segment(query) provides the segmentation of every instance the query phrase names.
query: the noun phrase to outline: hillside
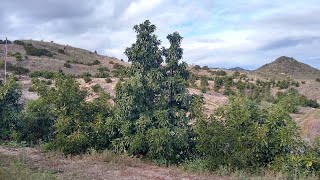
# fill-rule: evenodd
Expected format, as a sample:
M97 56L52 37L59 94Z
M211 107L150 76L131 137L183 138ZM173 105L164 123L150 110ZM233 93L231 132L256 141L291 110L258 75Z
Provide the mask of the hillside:
M300 62L292 58L286 57L287 56L278 57L275 61L268 64L266 64L254 71L258 74L262 76L279 79L280 78L288 78L304 80L314 80L319 77L320 77L320 70L303 63Z
M24 67L30 70L31 72L40 70L57 71L61 70L67 74L79 75L85 72L89 72L92 74L98 73L97 68L102 66L112 70L115 63L117 63L126 66L130 64L121 61L113 57L106 56L100 55L90 51L78 48L72 47L68 45L61 45L56 43L30 40L22 40L25 45L17 44L12 44L14 43L8 45L8 62L20 66ZM27 53L25 46L30 44L34 47L33 49L41 50L45 49L49 52L49 56L42 55L40 56L34 55L30 55L31 52ZM5 46L4 44L0 44L0 59L3 59L4 54ZM22 57L22 60L18 62L14 56L16 53L20 53ZM67 68L63 65L68 62L71 66ZM52 55L50 58L51 53Z

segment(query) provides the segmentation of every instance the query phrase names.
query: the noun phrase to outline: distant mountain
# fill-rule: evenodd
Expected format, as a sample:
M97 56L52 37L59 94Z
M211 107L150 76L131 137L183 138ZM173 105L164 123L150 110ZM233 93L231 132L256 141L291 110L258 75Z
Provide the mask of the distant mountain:
M235 68L231 68L227 70L236 71L249 71L240 67L233 67Z
M254 71L258 74L262 76L279 79L290 77L294 79L306 79L315 80L315 79L320 77L320 70L298 61L293 58L288 57L284 56L278 57L275 61L268 64L266 64Z

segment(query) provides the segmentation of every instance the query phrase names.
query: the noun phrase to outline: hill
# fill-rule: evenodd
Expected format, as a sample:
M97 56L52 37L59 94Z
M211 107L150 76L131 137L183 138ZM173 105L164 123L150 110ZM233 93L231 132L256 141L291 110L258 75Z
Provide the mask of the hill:
M314 80L319 77L320 77L320 70L303 63L300 62L292 58L284 56L277 58L275 61L268 64L266 64L254 71L258 74L262 76L278 79L290 78L294 79L307 80Z
M92 75L98 72L97 68L102 66L112 70L114 65L118 63L127 67L129 64L121 61L116 58L107 56L100 55L94 52L78 48L72 47L68 45L63 45L52 42L48 42L29 40L20 40L8 45L8 62L28 69L32 72L42 70L53 71L57 71L61 70L67 74L79 75L85 72L90 72ZM4 54L5 46L4 44L0 44L0 59L3 59ZM21 53L22 61L17 61L15 57L16 53ZM66 67L66 63L70 64L70 66Z
M236 71L248 71L246 69L239 67L233 67L235 68L230 68L227 70Z

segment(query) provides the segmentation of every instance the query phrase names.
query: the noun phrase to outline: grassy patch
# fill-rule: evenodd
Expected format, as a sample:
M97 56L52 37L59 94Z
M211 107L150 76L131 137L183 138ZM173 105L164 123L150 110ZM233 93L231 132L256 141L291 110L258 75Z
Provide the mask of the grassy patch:
M24 164L24 156L20 155L22 156L17 157L0 154L0 179L13 180L19 179L20 180L47 180L56 179L54 175L51 173L45 171L41 171L32 169Z

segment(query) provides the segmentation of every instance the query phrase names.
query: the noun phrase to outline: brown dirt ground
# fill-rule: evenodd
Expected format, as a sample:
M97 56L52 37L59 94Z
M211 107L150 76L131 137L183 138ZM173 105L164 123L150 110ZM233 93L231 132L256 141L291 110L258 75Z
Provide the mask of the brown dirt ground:
M145 163L138 159L132 158L125 156L120 156L116 155L112 156L92 155L87 155L72 157L64 157L60 155L49 153L45 153L36 148L15 148L1 147L0 145L0 154L7 156L17 156L22 157L25 164L32 169L51 172L55 174L58 179L107 179L135 179L139 180L148 179L153 179L160 180L169 179L173 180L178 179L197 179L201 180L210 179L231 179L228 177L223 177L212 174L198 174L196 173L192 174L173 167L160 167L149 163Z
M295 121L299 126L301 128L301 132L304 138L305 136L306 140L311 140L311 141L318 137L320 137L320 109L310 108L300 108L299 113L291 115Z

